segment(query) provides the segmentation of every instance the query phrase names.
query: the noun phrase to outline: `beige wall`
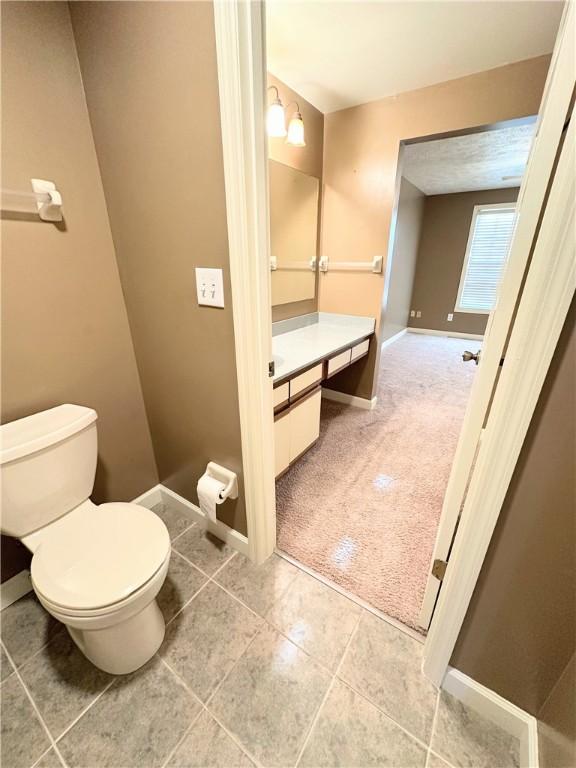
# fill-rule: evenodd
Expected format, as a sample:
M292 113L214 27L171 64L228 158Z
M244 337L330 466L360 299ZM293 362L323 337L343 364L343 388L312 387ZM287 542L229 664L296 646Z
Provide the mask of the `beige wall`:
M287 144L284 138L272 137L268 138L268 155L270 159L282 163L319 179L322 191L324 115L298 94L269 72L267 78L268 86L277 86L280 97L285 107L295 100L298 104L304 121L306 147L293 147ZM273 322L317 311L318 307L317 286L314 298L271 307ZM287 111L287 122L295 108L293 104ZM321 200L319 200L318 221L321 222ZM268 94L268 103L275 95L271 90Z
M576 649L576 536L574 514L575 508L576 392L575 359L576 355L575 308L573 304L563 331L542 391L452 659L451 664L534 715L539 713Z
M375 255L387 256L391 223L396 206L399 187L397 180L399 147L402 140L477 127L538 113L550 56L543 56L325 115L324 181L322 253L332 261L371 261ZM379 325L384 284L384 275L332 271L320 276L319 309L325 311L375 316ZM375 370L379 345L375 344L363 365L352 366L338 381L340 390L370 398L375 392Z
M423 222L413 288L411 308L422 312L421 318L410 318L408 325L412 327L477 334L484 334L488 318L487 314L454 313L469 234L474 206L516 201L519 188L509 188L454 194L438 195L426 197ZM447 320L447 313L455 314L452 322Z
M541 768L571 768L576 765L576 655L573 655L538 713L538 724L540 763Z
M2 187L30 191L30 178L37 177L55 181L63 196L65 220L62 226L43 222L35 215L3 213L2 230L2 417L3 423L68 401L94 407L98 413L99 458L94 495L95 501L130 500L159 482L155 463L102 188L66 3L2 2ZM7 577L20 568L9 561L11 549L9 544L2 551Z
M390 276L387 282L388 288L383 295L380 340L385 341L406 328L408 324L412 292L425 203L426 198L423 193L402 176L392 257L389 262Z
M73 2L72 17L90 116L157 461L161 482L196 503L196 485L209 460L217 461L242 475L241 450L229 267L213 12L211 2ZM225 310L197 306L194 267L218 267L224 269ZM242 487L239 500L218 507L219 518L244 533L246 528Z

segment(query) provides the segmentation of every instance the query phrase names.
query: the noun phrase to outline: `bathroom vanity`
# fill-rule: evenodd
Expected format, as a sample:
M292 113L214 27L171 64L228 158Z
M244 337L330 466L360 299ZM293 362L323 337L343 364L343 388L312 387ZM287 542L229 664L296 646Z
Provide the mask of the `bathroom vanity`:
M319 437L320 423L321 387L323 382L368 354L375 323L373 318L319 312L274 323L272 344L275 369L273 381L274 424L275 430L275 477L280 476L310 448Z

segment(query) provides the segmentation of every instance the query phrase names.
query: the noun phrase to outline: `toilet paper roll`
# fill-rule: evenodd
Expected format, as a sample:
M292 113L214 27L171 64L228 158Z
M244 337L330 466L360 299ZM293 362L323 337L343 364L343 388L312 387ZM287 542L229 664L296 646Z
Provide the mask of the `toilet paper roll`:
M221 504L223 500L220 498L220 494L226 486L226 484L206 474L199 479L197 486L198 497L201 511L211 520L216 521L216 505Z

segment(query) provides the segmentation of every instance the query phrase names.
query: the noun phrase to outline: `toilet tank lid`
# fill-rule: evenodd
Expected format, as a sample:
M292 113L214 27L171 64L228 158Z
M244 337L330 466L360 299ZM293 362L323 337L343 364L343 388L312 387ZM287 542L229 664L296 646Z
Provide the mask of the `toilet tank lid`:
M84 429L97 419L96 411L87 407L71 404L65 404L16 420L0 426L0 466L36 452L65 439Z

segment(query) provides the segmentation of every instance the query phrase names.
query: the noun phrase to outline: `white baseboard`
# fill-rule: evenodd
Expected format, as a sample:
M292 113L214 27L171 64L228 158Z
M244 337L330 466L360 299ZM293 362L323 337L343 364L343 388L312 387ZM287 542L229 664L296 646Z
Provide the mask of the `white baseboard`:
M322 397L326 399L341 403L350 405L367 410L372 410L376 407L377 401L377 397L372 398L371 400L354 396L322 387Z
M407 333L407 329L405 328L391 337L387 339L381 343L381 350L389 346L398 340Z
M231 546L242 554L248 556L248 541L247 537L219 521L212 521L206 517L199 507L172 490L160 484L143 494L134 501L150 509L160 502L168 504L190 518L194 522L200 522L215 536Z
M15 602L25 595L33 590L30 574L29 570L23 570L2 584L0 588L0 610L2 610Z
M537 722L536 718L456 669L449 667L442 685L444 690L500 727L508 733L518 738L520 742L520 768L539 768Z
M420 334L440 336L445 336L459 338L478 340L483 340L484 336L481 334L474 334L431 329L427 329L412 327L408 327L406 332Z
M157 504L163 502L162 492L163 486L159 484L141 494L138 498L133 499L131 503L139 504L149 509L150 509Z

